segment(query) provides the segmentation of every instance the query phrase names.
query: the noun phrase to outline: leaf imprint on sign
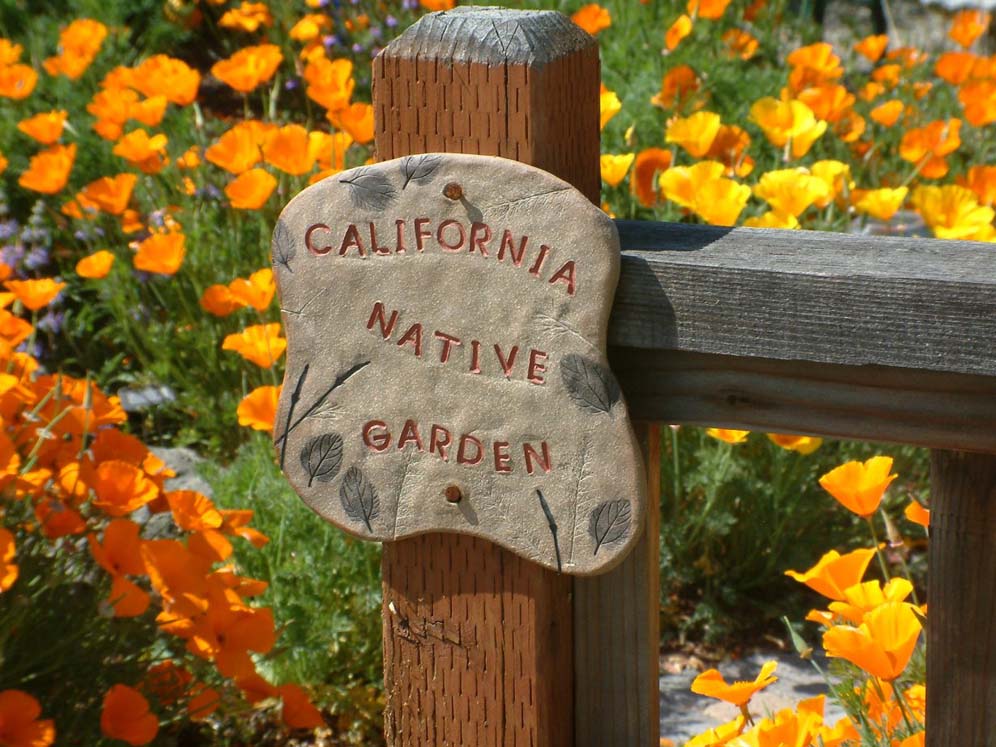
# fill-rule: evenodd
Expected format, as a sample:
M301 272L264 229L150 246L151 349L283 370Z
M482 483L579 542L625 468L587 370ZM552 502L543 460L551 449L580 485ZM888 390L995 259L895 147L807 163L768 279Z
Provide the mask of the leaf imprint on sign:
M293 272L289 262L295 257L296 251L293 242L287 229L283 222L278 221L275 228L271 244L272 263L285 267L289 272Z
M343 448L343 441L340 435L336 433L327 433L313 438L307 442L301 452L301 463L309 476L308 487L311 487L314 481L329 482L333 480L338 473L341 465Z
M397 197L397 191L385 174L364 169L353 171L351 176L347 178L341 178L339 182L349 187L349 194L354 206L361 209L382 210L388 207Z
M339 493L340 500L347 516L354 521L364 523L368 531L373 532L371 523L379 513L379 499L376 490L372 484L365 476L359 467L353 465L345 474Z
M593 555L597 555L598 550L604 545L611 545L625 538L629 532L631 521L631 508L629 500L619 499L600 503L591 511L589 523L589 533L595 543Z
M569 354L562 359L561 370L562 379L571 398L583 409L593 412L601 412L608 413L620 398L619 385L610 371L599 363L578 354Z
M436 171L441 161L440 156L429 154L427 155L412 156L402 159L402 173L404 177L403 190L412 182L419 184L429 183L436 175Z

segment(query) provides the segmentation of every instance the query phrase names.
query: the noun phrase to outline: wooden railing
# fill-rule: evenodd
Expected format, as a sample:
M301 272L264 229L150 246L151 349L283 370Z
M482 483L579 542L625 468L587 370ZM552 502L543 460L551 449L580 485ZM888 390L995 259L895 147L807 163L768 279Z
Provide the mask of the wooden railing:
M611 322L611 359L646 444L651 502L658 496L658 423L691 423L917 444L932 448L927 714L929 747L996 746L996 356L996 247L983 244L619 221L624 267ZM568 745L630 747L658 744L658 516L652 510L643 539L625 562L606 575L573 580L533 565L483 540L436 533L384 545L385 730L390 745ZM434 150L499 155L534 164L574 184L594 202L598 199L598 45L559 15L469 8L427 16L385 49L373 65L377 156L382 159Z

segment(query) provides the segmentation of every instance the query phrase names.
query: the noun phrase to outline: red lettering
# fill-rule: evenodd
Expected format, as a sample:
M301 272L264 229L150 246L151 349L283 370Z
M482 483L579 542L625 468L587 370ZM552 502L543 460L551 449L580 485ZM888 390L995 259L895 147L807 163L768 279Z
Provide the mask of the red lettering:
M481 369L479 365L479 358L481 343L476 340L471 340L472 354L472 358L470 370L471 373L479 374L481 373Z
M575 274L576 270L575 261L572 260L567 262L553 274L549 281L550 285L556 282L564 282L567 286L567 292L569 296L573 296L575 292Z
M409 419L406 422L399 437L397 449L402 450L410 443L414 443L419 451L424 451L423 444L418 429L417 425L414 420Z
M404 229L405 221L401 219L395 220L396 226L396 253L406 253L406 247L404 241Z
M367 324L367 329L373 329L375 323L379 323L381 335L385 339L389 339L392 333L398 317L398 311L393 309L389 321L385 317L385 311L383 303L379 301L375 303Z
M416 237L416 247L419 252L424 252L424 239L432 236L432 231L423 231L423 227L431 222L429 218L417 218L414 222Z
M533 265L529 270L529 273L537 277L538 277L543 264L549 252L550 248L545 245L541 245L540 252Z
M375 226L374 222L369 222L371 249L375 254L385 255L390 254L390 249L387 247L378 245Z
M527 473L531 475L535 473L533 461L535 459L545 474L551 472L551 459L547 443L544 440L541 444L542 457L528 442L523 444L524 457Z
M447 454L448 447L452 440L451 434L448 430L441 426L433 424L431 429L429 454L438 451L440 458L444 461L448 461Z
M475 437L468 434L463 434L460 439L457 460L459 464L475 465L479 464L483 460L484 448L482 442ZM476 454L472 457L467 457L466 445L471 444L476 448Z
M469 252L472 253L477 249L485 258L489 256L485 243L492 238L492 232L489 226L483 223L478 222L474 222L471 227ZM482 236L478 238L478 232L483 232Z
M437 330L434 332L434 336L441 341L442 341L443 345L440 355L440 361L445 364L449 359L451 349L453 345L461 346L461 340L459 338L448 335Z
M497 257L498 261L503 261L507 251L515 267L520 267L522 264L528 240L528 236L522 236L517 254L515 250L513 238L510 229L506 229L503 234Z
M346 231L341 245L338 252L340 256L345 256L350 249L356 247L361 257L367 255L361 241L358 230L355 224L350 224Z
M446 251L455 252L459 251L464 247L466 236L463 226L458 220L450 219L441 223L438 228L436 236L438 244ZM455 244L448 243L444 240L445 230L451 226L455 226L457 230L459 239Z
M319 230L331 231L330 227L320 223L311 225L307 230L305 234L305 244L308 251L317 256L322 256L327 254L333 249L332 245L317 247L312 243L312 237L315 232Z
M545 380L541 374L547 370L541 362L549 356L545 352L534 349L530 350L529 362L527 372L527 380L537 385L545 383Z
M509 354L507 360L504 356L499 345L495 343L494 349L500 365L506 376L506 377L510 377L512 373L519 348L517 346L513 346Z
M507 474L512 472L511 459L508 450L509 442L496 441L493 445L493 449L495 466L495 472Z
M390 447L391 435L384 421L374 420L366 423L362 430L362 440L367 447L376 452L382 452ZM373 433L374 429L382 430L385 432L375 434Z
M398 340L397 344L399 347L409 343L413 343L415 357L420 357L422 353L422 325L418 322L409 328L402 337Z

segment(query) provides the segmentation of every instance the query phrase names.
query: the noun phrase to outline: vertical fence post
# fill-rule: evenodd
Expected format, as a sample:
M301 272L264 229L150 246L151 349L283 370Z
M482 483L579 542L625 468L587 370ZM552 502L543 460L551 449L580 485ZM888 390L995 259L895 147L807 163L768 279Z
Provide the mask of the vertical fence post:
M384 545L382 567L384 598L385 731L388 745L526 745L567 747L573 744L573 647L570 578L542 568L486 541L465 536L435 533ZM536 165L574 184L593 200L599 198L598 107L599 65L596 43L556 13L520 13L469 9L427 15L391 44L374 60L373 73L377 157L381 160L424 152L453 152L496 155Z
M607 575L575 581L524 560L484 540L452 534L430 534L384 545L382 565L384 600L385 733L389 745L496 745L634 747L658 744L657 635L657 524L653 517L632 557ZM596 204L599 198L599 62L596 42L559 13L460 8L424 17L380 53L373 66L376 152L379 160L426 152L454 152L501 156L535 165L571 183ZM654 486L647 511L656 517L658 493ZM650 467L651 485L656 486L659 469Z
M996 455L933 450L931 470L931 520L928 564L927 677L927 747L996 747Z

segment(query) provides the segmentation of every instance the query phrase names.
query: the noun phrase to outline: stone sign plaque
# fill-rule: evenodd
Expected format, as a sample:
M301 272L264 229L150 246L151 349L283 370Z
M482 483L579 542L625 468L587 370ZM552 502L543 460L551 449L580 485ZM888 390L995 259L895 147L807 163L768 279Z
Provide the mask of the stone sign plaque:
M345 171L305 189L286 206L276 226L272 251L288 345L287 365L274 432L281 467L299 494L319 515L360 538L387 541L430 531L454 531L482 536L547 567L571 574L590 574L609 569L624 556L642 530L645 496L642 462L618 385L605 356L607 324L620 263L618 237L612 221L567 183L533 167L502 158L430 153Z

